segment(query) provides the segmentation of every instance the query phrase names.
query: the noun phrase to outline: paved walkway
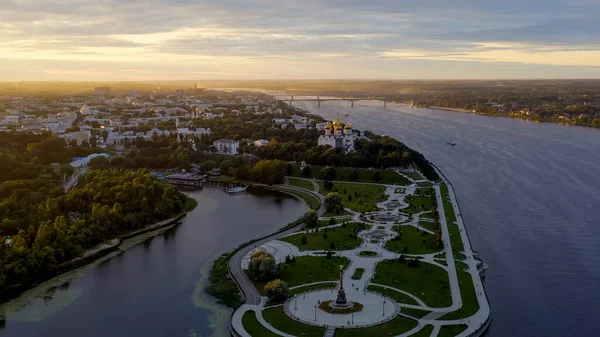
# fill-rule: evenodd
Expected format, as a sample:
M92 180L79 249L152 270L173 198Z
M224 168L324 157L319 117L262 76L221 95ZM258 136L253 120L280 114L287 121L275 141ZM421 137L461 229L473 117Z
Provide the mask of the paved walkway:
M437 320L443 316L462 307L461 293L450 238L450 234L446 220L440 188L439 184L434 184L444 248L442 252L427 254L404 254L408 257L419 257L421 261L436 265L448 272L450 292L452 304L445 308L430 308L418 296L396 288L380 285L380 286L398 291L414 299L418 305L397 303L392 300L367 291L367 287L371 282L377 263L383 260L399 258L399 254L385 250L385 242L395 237L396 233L391 227L398 225L398 221L369 221L360 213L350 211L352 215L335 217L374 225L369 229L357 233L363 241L356 249L335 252L335 255L348 258L351 262L344 274L344 286L348 300L360 302L368 309L351 315L331 315L317 308L319 301L334 300L337 292L331 289L302 293L285 303L285 309L288 315L310 324L338 327L356 325L378 324L399 315L415 319L398 311L402 307L432 311L418 321L418 326L398 336L410 336L428 324L435 326L431 336L437 336L441 326L451 324L466 324L470 326L459 336L467 336L478 330L487 320L490 310L467 234L452 188L449 184L450 198L453 205L465 251L466 263L477 293L480 309L476 314L468 318L455 320ZM232 324L241 335L246 336L241 325L241 318L246 310L256 310L259 322L272 331L282 336L291 336L271 327L262 317L261 311L267 299L261 297L242 271L247 268L251 254L258 249L264 250L273 255L278 263L284 261L286 256L321 256L312 251L301 251L294 245L277 239L285 236L298 235L296 228L268 237L256 243L256 247L248 247L236 253L230 261L230 268L244 293L247 303L235 312L232 319ZM416 194L417 183L426 180L416 180L406 177L413 183L397 192L398 186L386 185L387 200L376 204L382 210L365 214L368 220L371 215L382 214L403 215L401 209L410 206L405 200L406 195ZM401 218L401 226L412 226L426 232L433 234L432 230L419 226L421 216L428 211L411 215L411 220L407 222L408 217ZM383 237L374 242L368 233L379 228ZM352 275L357 268L365 269L361 280L352 280ZM377 253L376 257L359 257L359 251L369 250ZM312 182L317 192L319 186L314 179L298 178ZM324 336L333 336L332 329L327 329ZM338 227L342 224L337 224L323 228ZM318 215L325 213L322 206ZM434 257L443 253L443 259ZM388 205L392 200L395 207ZM368 183L353 182L360 185ZM438 261L445 261L446 266ZM424 221L434 221L429 218ZM313 284L330 282L326 281ZM244 284L245 278L248 283Z

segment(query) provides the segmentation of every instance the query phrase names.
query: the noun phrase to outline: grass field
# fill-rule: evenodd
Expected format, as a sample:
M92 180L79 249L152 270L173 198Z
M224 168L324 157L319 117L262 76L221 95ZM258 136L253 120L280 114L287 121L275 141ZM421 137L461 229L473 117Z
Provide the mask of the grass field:
M432 187L433 185L433 183L426 181L428 182L418 182L417 185L419 187Z
M351 278L354 280L359 280L361 279L364 272L364 268L356 268Z
M320 208L321 203L319 199L314 195L308 192L301 191L283 187L273 186L271 186L267 188L267 189L279 191L294 195L306 201L310 208L314 210L316 210Z
M321 337L324 335L325 328L305 324L295 321L285 314L282 307L277 307L262 311L263 318L275 328L283 332L296 336ZM254 336L263 336L261 335L251 335Z
M441 183L440 186L440 191L442 195L444 211L445 211L446 218L449 224L455 222L456 220L456 216L452 204L449 199L449 191L447 186L445 183Z
M295 265L293 264L282 263L280 267L280 278L286 282L289 287L297 286L302 284L315 282L337 280L339 277L339 266L342 265L347 268L349 261L347 258L333 256L329 259L325 257L300 256L302 257L296 257L296 261Z
M263 326L257 319L255 311L248 311L244 313L242 318L242 322L244 329L252 336L278 337L279 335L271 331L266 327Z
M418 309L412 308L401 308L401 311L404 313L411 315L415 317L421 318L431 313L431 311Z
M420 227L426 228L432 231L434 231L437 229L434 226L434 222L428 221L422 221L422 220L418 223Z
M297 294L298 294L315 290L324 289L328 289L337 288L338 284L337 282L329 282L327 283L322 283L311 285L296 288L289 291L289 297L291 297Z
M282 241L288 242L298 247L301 251L308 250L344 250L353 249L359 246L363 242L357 235L358 232L369 227L362 224L354 223L350 223L343 227L341 226L328 229L322 229L316 232L308 233L302 232L279 239ZM306 244L302 244L302 237L306 237Z
M414 180L422 180L425 178L417 172L403 172L403 174L413 179Z
M407 262L402 263L395 260L386 260L376 265L376 273L371 282L385 285L404 290L418 297L431 307L446 307L451 305L451 298L447 271L441 268L424 262L420 262L419 267L409 267Z
M453 224L448 224L448 227L449 233L452 249L453 255L455 259L461 260L465 258L465 256L461 253L464 249L458 226L459 225Z
M306 189L310 191L314 191L314 186L312 183L312 182L300 179L288 178L289 183L290 185Z
M411 337L429 337L434 328L433 325L427 324L429 325L424 326L421 330L420 330L416 333L409 336Z
M378 183L394 185L392 184L403 185L411 185L410 181L404 177L393 171L379 170L370 170L346 168L336 168L336 177L333 181L350 181L350 173L356 170L359 178L357 181L360 182L372 183L377 181L372 180L375 172L379 172L381 179ZM322 167L311 166L312 174L310 178L320 179L319 175ZM293 166L292 176L297 177L303 177L302 172L298 166Z
M418 305L418 303L412 298L400 292L372 284L367 287L368 290L379 293L383 295L393 299L398 303L405 304Z
M438 337L454 337L461 333L462 332L467 329L468 326L463 324L464 325L445 325L441 326L441 328L438 334Z
M461 292L462 304L463 304L461 308L453 312L447 314L438 319L451 320L469 317L474 314L479 310L479 304L477 298L476 291L473 284L471 275L462 270L467 267L464 263L456 262L456 268Z
M397 239L395 238L386 242L385 247L387 250L399 253L416 254L424 254L437 252L443 249L443 244L436 244L436 240L435 236L424 231L420 231L412 226L394 226L393 229L401 234L401 239Z
M396 316L395 318L385 323L368 328L348 329L336 329L335 337L353 337L376 336L395 336L410 330L418 325L417 321L406 318L402 316Z
M426 211L431 211L433 206L433 200L431 196L426 196L410 195L405 198L405 201L409 203L411 206L407 208L402 209L401 212L412 214L421 212Z
M362 212L375 211L379 208L375 205L379 202L385 200L385 186L373 184L362 184L352 183L334 182L332 191L326 191L323 186L323 181L319 181L320 193L324 195L330 192L338 192L342 198L342 202L343 206L351 209L357 212Z

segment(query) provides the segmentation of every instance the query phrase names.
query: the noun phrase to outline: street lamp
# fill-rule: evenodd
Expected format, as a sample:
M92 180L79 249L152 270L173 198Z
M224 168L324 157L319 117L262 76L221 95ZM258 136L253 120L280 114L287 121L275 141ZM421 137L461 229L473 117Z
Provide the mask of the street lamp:
M318 306L314 305L315 313L315 322L317 319L316 313L317 315L317 309L316 311L317 307Z
M353 311L351 314L352 320L352 324L354 324L353 317Z
M294 295L295 310L297 310L297 295Z
M385 316L385 305L386 301L384 298L382 305L382 316Z

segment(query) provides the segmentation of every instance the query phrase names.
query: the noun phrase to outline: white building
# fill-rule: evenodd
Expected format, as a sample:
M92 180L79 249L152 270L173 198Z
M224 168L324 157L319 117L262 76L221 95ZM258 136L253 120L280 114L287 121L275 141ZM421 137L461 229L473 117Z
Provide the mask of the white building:
M220 154L236 155L238 154L239 142L234 140L228 139L222 139L215 141L213 144L217 150Z
M357 134L353 132L349 125L344 126L339 118L332 123L328 122L325 127L325 134L318 137L318 145L328 145L334 148L342 148L345 152L349 152L354 150L354 144Z

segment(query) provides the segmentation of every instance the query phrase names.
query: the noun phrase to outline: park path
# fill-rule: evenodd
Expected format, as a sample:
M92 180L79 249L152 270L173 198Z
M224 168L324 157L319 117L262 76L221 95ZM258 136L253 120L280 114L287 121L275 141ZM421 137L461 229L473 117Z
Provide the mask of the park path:
M431 336L437 336L441 326L451 324L466 324L470 326L458 336L472 336L482 325L487 323L490 311L489 306L469 241L451 185L448 183L450 197L457 219L466 258L465 262L471 275L481 310L469 318L453 320L437 320L448 312L456 311L463 306L450 237L450 233L443 204L443 199L439 184L433 185L436 197L444 248L442 252L426 254L404 254L408 257L420 257L421 261L436 265L447 271L452 302L451 306L444 308L430 308L418 297L403 290L388 286L381 286L398 291L414 299L418 305L398 303L398 307L405 307L431 311L431 313L418 320L418 326L396 337L410 336L429 323L434 327ZM336 217L358 222L365 222L372 225L371 229L357 233L362 240L361 245L355 249L335 252L335 255L349 258L351 262L344 274L343 282L348 298L365 292L368 285L373 284L372 279L377 263L387 259L399 258L399 254L385 250L385 243L397 234L392 228L396 221L365 221L359 212L350 211L351 215ZM247 267L250 255L257 249L264 249L273 255L278 263L283 261L286 256L321 256L312 251L301 251L298 247L277 239L296 234L301 225L265 238L256 243L256 247L248 247L236 253L233 263L240 267L234 277L239 275L242 282L247 278L242 269ZM415 194L417 187L416 183L426 180L417 180L407 177L414 183L408 186L383 185L388 199L377 204L382 211L365 213L367 216L375 214L387 214L402 215L401 208L405 208L409 205L404 199L406 195ZM247 303L232 316L232 324L237 332L246 337L240 320L246 310L255 310L260 323L272 331L282 336L289 337L290 335L275 329L264 320L261 312L267 299L261 297L248 279L248 284L240 285L241 289L252 288L247 292L243 290ZM422 214L427 212L412 213L412 221L402 222L402 226L411 226L430 233L434 232L418 225ZM386 235L376 241L367 234L378 228ZM352 280L352 276L357 268L364 268L363 277L359 280ZM359 252L366 250L377 252L377 257L359 257ZM435 255L444 253L447 267L435 260ZM316 179L296 178L312 182L316 192L319 187ZM391 201L398 201L397 207L387 207L386 204ZM301 285L294 288L309 285L330 282L326 281ZM343 224L336 224L318 229L338 227ZM288 185L289 188L307 191L301 188ZM323 204L319 212L320 217L324 212ZM343 182L359 184L374 184L357 182ZM405 189L401 192L396 192L398 187ZM233 273L232 263L233 257L229 263ZM324 196L317 194L322 202ZM400 311L395 314L406 316ZM424 221L434 221L429 218Z

